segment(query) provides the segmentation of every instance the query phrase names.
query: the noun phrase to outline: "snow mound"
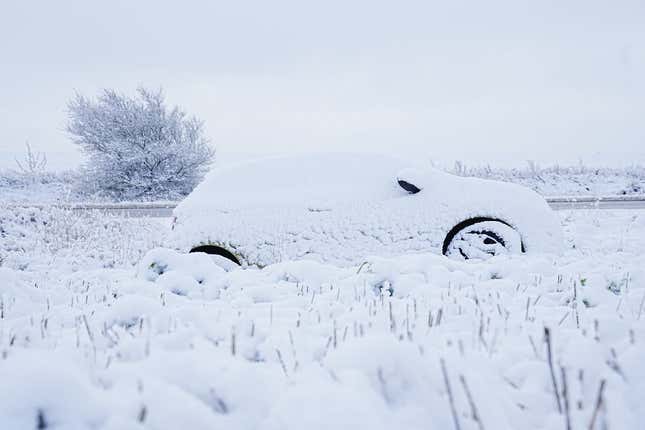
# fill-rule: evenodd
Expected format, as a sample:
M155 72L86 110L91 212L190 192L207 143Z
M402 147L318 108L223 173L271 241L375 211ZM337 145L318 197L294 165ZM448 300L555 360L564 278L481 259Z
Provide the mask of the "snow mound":
M207 294L211 296L217 293L219 288L219 282L226 271L218 265L219 259L204 253L182 254L170 249L157 248L148 252L139 263L137 270L137 277L145 280L154 282L163 290L179 295L185 296L202 295Z
M4 359L0 371L0 379L5 387L12 388L0 390L0 416L2 420L2 427L8 429L43 429L50 428L81 429L98 428L105 423L108 413L108 409L100 390L92 385L83 372L68 362L68 357L50 353L47 360L43 360L41 355L35 352L25 351Z

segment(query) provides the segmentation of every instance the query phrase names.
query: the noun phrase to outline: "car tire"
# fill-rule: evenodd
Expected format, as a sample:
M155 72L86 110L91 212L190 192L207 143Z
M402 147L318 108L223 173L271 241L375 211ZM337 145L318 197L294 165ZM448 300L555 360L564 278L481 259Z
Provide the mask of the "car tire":
M506 222L490 218L475 218L461 223L453 228L447 236L443 246L443 254L451 258L466 260L478 259L485 260L498 255L518 254L525 251L519 232Z

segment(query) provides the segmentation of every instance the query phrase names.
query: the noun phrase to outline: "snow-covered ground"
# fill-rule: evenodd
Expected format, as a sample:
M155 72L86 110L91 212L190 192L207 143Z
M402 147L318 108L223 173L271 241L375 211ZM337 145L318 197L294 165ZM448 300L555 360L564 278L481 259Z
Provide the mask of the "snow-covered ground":
M433 254L414 254L386 259L366 256L363 263L352 268L302 261L285 262L261 269L223 271L204 255L180 255L168 250L150 250L162 244L167 220L111 218L91 213L73 214L60 210L0 209L0 428L113 429L306 429L454 429L564 429L568 419L572 429L640 429L645 415L645 264L645 211L560 211L566 238L564 255L497 257L483 263L453 261Z

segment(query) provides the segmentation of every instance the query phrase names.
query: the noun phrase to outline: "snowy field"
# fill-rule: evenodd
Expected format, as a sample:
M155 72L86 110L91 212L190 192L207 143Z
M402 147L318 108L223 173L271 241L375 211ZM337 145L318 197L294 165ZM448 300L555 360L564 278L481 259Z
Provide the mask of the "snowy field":
M645 234L645 211L559 211L567 241L564 255L498 257L483 263L463 263L427 253L387 259L368 257L357 267L340 267L304 261L287 262L257 269L223 271L204 255L179 255L167 250L148 251L162 244L167 220L111 218L90 213L73 214L60 210L0 210L0 429L348 429L358 428L381 429L641 429L645 418Z
M452 168L444 169L458 175L505 181L519 184L532 189L544 196L601 196L624 195L645 195L645 168L641 165L626 166L619 168L613 167L593 167L582 164L571 166L552 165L543 167L535 163L529 162L524 166L510 168L475 165L471 166L457 162Z

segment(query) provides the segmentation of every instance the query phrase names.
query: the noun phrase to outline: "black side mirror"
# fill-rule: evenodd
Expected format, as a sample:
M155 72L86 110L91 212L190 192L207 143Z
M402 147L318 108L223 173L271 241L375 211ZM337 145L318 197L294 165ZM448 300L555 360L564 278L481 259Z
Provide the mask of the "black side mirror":
M422 190L415 185L404 180L399 179L398 182L399 186L409 193L412 194L416 194L418 193Z

